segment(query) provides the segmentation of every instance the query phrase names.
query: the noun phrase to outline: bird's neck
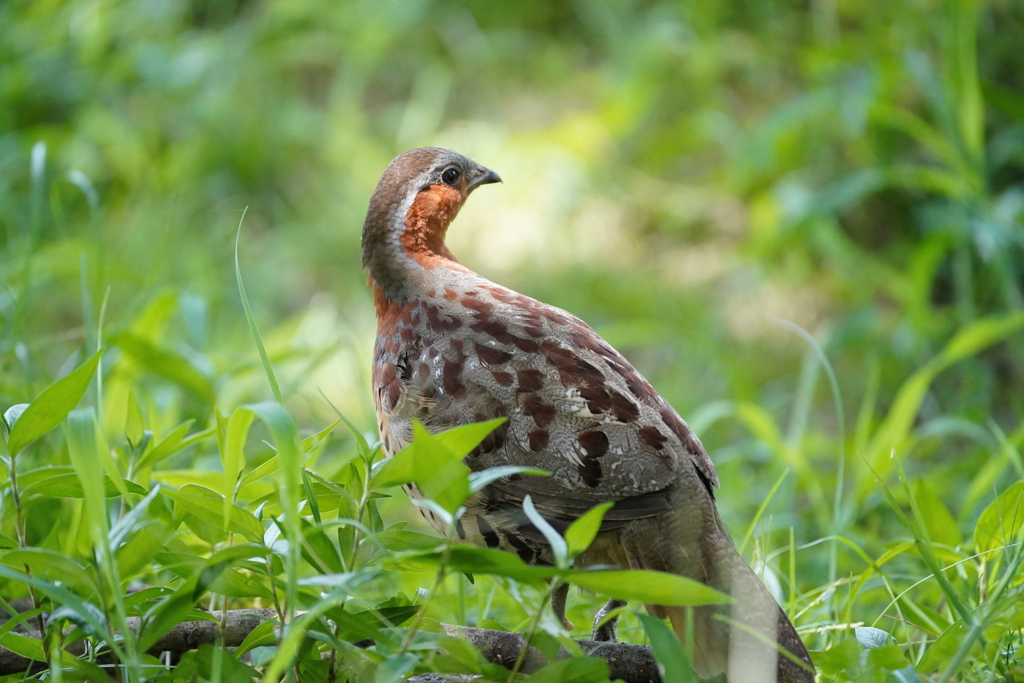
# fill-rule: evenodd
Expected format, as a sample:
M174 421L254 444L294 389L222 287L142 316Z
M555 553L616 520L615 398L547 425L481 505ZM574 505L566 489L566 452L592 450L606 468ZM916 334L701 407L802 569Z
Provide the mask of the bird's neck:
M454 189L443 186L434 186L416 194L412 202L398 207L394 214L382 220L380 226L369 226L364 232L364 265L368 268L379 320L386 316L390 306L399 305L426 297L429 290L450 272L467 273L472 272L460 264L445 244L444 240L448 227L461 208L462 198Z

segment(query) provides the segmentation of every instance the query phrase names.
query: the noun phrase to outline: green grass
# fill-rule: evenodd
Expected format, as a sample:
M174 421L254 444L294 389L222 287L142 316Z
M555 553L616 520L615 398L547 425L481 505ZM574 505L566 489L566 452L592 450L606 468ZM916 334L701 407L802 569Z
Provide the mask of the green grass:
M51 666L36 678L105 680L113 653L123 681L159 677L171 669L141 652L178 622L254 605L294 620L277 650L255 636L246 646L259 670L292 677L296 655L303 680L322 680L316 649L336 648L335 668L362 680L398 680L408 672L449 669L508 678L438 631L438 622L535 631L543 649L567 640L543 615L549 587L511 558L468 579L462 572L485 560L436 536L380 466L368 374L375 323L358 251L366 200L389 158L413 145L448 145L499 171L506 183L476 192L449 233L452 249L464 263L497 281L580 315L626 356L687 419L710 451L724 485L717 498L724 521L805 637L824 681L1024 679L1021 583L1024 406L1023 83L1024 16L1017 2L953 0L893 3L610 2L439 3L428 0L367 8L356 2L243 3L229 0L97 5L90 0L0 3L0 412L5 415L0 507L0 611L19 615L0 626L0 643ZM177 662L178 675L228 681L249 671L223 648L206 647ZM665 663L685 660L632 603L619 622L624 639L654 643ZM603 598L573 590L567 614L581 637ZM454 465L451 487L431 494L448 515L471 481ZM547 676L600 679L600 665L582 659ZM42 644L20 639L14 625L50 630ZM89 653L75 660L59 649L82 636ZM113 639L136 616L147 616L141 633ZM458 450L432 443L423 458L451 458ZM379 644L371 653L350 645L370 634Z

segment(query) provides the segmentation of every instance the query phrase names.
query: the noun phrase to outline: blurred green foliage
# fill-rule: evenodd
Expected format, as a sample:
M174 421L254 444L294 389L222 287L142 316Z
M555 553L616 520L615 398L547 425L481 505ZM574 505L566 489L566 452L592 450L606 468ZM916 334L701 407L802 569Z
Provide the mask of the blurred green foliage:
M195 431L215 425L214 411L270 396L235 287L232 248L241 211L249 206L240 247L241 271L289 409L309 434L336 419L321 392L362 429L373 430L368 374L374 319L359 262L359 240L366 203L386 162L410 146L450 146L499 171L506 183L475 194L449 235L461 261L492 279L580 315L632 360L701 435L722 475L722 511L735 536L787 575L791 527L798 545L839 534L877 559L908 534L862 458L878 469L901 506L914 498L955 527L932 530L930 537L962 552L983 509L1024 474L1019 451L1024 440L1024 339L1019 315L1024 301L1024 6L1016 0L750 2L746 0L523 2L159 0L7 0L0 13L0 408L27 401L105 344L99 414L108 439L124 439L133 401L157 439L191 418ZM796 553L796 592L820 603L803 621L811 626L874 621L896 594L927 574L919 559L901 556L899 571L850 598L851 613L829 597L839 578L864 571L863 557L830 542ZM40 543L66 509L40 504L27 517L29 544ZM187 449L164 464L183 473L219 467L217 457ZM26 465L69 464L67 450L55 436L54 449L25 452ZM888 455L896 447L916 488L897 487ZM910 596L935 611L943 598L933 582ZM985 596L985 565L960 577ZM823 375L821 353L832 363L841 405ZM898 625L899 643L936 636ZM821 345L815 349L779 319L800 325ZM389 514L410 514L397 500ZM3 533L14 529L6 506Z

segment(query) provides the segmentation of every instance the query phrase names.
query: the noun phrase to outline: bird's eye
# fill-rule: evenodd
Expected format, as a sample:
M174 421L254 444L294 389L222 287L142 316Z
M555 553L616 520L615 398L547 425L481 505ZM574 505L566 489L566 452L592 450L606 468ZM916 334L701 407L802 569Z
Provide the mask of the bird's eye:
M450 185L454 185L459 179L461 174L458 169L454 168L448 168L443 172L441 177L444 183Z

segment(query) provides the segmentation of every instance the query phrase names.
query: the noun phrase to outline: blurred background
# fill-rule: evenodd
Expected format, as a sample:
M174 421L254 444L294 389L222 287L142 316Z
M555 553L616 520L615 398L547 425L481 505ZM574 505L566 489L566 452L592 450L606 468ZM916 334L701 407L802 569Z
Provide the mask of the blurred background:
M757 533L767 547L809 542L838 531L879 553L898 527L862 459L881 464L896 445L909 473L949 511L955 542L990 500L1021 472L1024 340L1015 327L936 361L958 330L1021 310L1024 267L1024 4L1014 0L964 0L753 2L748 0L521 2L160 0L7 0L0 13L0 403L26 401L101 342L114 345L105 362L103 418L109 434L122 433L128 387L138 387L148 423L167 430L188 417L207 425L213 410L271 396L241 310L234 270L235 235L244 208L239 265L290 408L308 434L334 421L324 395L360 427L373 430L369 361L375 325L358 246L366 204L387 161L411 146L448 146L500 172L505 183L476 192L450 232L450 246L463 263L491 279L581 316L630 359L695 428L721 471L723 516L739 537L781 477ZM819 584L836 560L824 553L802 556L801 574ZM901 408L896 398L910 379L919 400ZM896 441L876 437L894 420L906 422ZM834 392L821 353L834 368Z

